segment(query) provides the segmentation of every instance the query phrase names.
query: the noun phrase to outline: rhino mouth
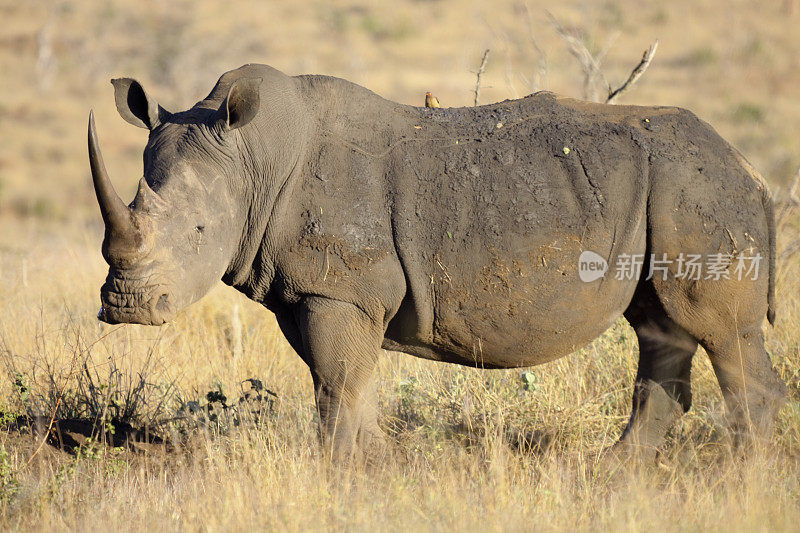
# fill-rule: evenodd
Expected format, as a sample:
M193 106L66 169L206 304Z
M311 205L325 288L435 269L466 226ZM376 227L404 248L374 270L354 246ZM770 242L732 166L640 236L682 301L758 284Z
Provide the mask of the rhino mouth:
M101 289L101 300L102 306L98 314L98 319L109 324L130 323L149 325L160 325L166 323L174 317L175 313L172 303L171 291L165 283L148 283L148 279L138 278L119 277L110 273L105 283Z

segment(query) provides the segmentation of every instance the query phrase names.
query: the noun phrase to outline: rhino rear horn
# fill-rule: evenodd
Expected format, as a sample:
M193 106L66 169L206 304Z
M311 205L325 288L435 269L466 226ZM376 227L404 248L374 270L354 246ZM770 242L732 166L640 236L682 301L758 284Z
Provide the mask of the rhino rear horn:
M167 205L157 192L154 191L149 185L143 176L140 180L138 189L133 204L133 209L141 209L146 212L153 213L158 212L162 212L167 209Z
M260 106L260 97L259 90L263 78L257 78L239 78L233 82L226 97L217 113L217 121L224 130L233 130L246 125L256 116Z
M108 241L113 243L115 249L136 247L138 232L132 220L131 211L118 195L113 186L108 175L100 150L96 132L93 111L89 111L88 144L90 166L96 195L106 229L106 236Z

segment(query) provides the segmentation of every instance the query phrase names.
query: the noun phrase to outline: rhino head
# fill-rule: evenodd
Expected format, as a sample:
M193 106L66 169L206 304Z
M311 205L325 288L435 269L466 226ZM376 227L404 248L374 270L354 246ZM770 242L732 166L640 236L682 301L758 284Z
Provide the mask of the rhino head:
M199 299L224 275L235 276L231 269L242 267L243 246L251 229L249 212L253 204L259 202L258 193L268 185L287 177L290 157L285 138L271 140L279 135L292 139L294 131L280 125L288 105L262 105L262 68L247 65L223 76L207 98L189 110L173 114L166 111L134 80L127 78L113 80L117 110L128 123L150 130L144 154L144 174L133 202L127 206L116 192L108 176L100 150L93 117L90 112L88 139L90 164L94 187L105 227L102 254L109 266L108 275L101 289L101 309L97 318L108 323L132 323L159 325L172 319L177 311ZM270 68L266 73L271 87L266 90L283 93L289 78Z

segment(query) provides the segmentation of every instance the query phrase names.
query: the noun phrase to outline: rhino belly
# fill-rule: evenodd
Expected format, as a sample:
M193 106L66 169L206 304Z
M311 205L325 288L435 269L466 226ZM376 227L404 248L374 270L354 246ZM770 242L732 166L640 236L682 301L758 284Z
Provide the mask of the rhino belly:
M473 366L508 368L541 364L564 356L586 345L612 325L626 307L629 300L623 297L618 299L610 305L590 306L578 304L573 309L565 309L556 302L543 299L532 303L524 302L519 299L510 299L505 306L491 301L477 301L470 305L459 305L457 311L440 307L437 317L435 345L438 352L445 355L445 359Z
M645 240L643 231L635 238L626 239L627 245L619 246L612 235L586 242L576 235L556 237L546 244L504 252L478 247L457 256L435 256L431 278L433 314L432 339L415 355L475 366L502 368L535 365L569 354L593 340L610 326L630 304L637 282L635 278L617 275L614 269L615 258L622 254L644 254ZM597 249L596 263L608 263L604 274L593 279L579 272L580 254Z

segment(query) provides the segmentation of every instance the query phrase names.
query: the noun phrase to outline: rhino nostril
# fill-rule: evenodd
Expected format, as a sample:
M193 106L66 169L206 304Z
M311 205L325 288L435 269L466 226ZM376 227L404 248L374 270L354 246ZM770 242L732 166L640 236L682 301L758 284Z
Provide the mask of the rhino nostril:
M163 312L168 312L169 308L168 295L163 293L159 298L156 304L156 310Z

